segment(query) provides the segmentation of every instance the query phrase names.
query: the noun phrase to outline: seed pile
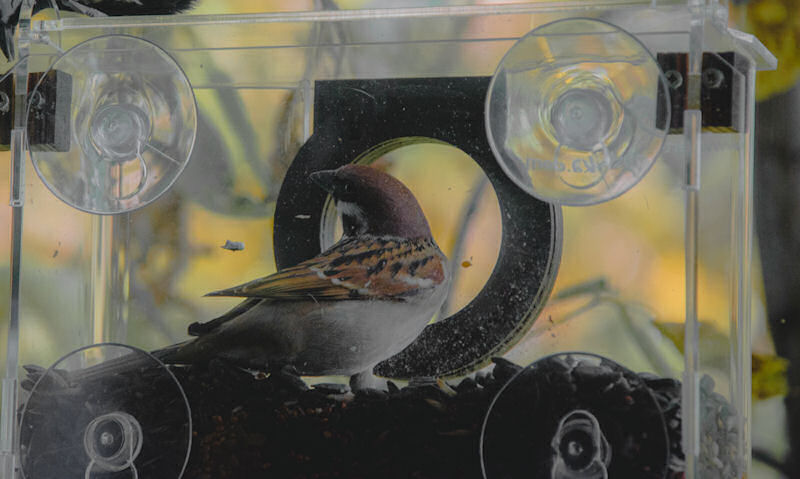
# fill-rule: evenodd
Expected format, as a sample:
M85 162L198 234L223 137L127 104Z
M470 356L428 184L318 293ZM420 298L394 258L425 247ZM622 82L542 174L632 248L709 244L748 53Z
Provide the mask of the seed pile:
M219 363L212 363L207 370L188 368L174 370L189 398L203 398L192 403L194 442L186 477L195 478L274 477L304 479L317 478L481 478L481 469L477 450L482 421L490 401L503 383L490 373L462 381L454 390L434 384L417 385L400 388L389 382L389 391L359 390L353 395L345 385L325 384L308 387L304 381L285 369L277 373L256 375ZM498 368L497 373L509 375L504 368Z

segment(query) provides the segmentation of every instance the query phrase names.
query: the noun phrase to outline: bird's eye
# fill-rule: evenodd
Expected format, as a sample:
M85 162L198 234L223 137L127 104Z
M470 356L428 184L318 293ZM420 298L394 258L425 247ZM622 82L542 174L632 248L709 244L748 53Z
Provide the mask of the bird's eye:
M349 193L351 190L351 185L348 183L344 183L343 188L343 192L345 193Z

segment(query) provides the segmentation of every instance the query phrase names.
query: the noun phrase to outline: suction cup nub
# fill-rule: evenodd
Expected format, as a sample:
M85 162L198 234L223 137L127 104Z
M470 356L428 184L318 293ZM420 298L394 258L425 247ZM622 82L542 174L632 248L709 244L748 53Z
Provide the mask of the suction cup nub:
M141 452L142 444L142 430L140 425L134 417L124 412L119 411L99 416L92 420L87 427L84 434L84 448L91 462L87 469L87 477L95 465L101 471L116 472L131 468L135 469L134 462Z
M561 419L551 445L555 458L551 475L552 479L608 479L607 467L611 459L611 449L596 417L588 411L579 409L570 412Z

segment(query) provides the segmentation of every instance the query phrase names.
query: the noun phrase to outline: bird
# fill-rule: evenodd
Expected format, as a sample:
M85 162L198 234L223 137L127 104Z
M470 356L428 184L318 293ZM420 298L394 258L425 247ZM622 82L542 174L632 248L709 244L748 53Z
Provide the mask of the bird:
M418 336L444 302L449 288L448 260L433 238L427 219L412 192L396 178L369 166L349 164L336 169L313 172L309 178L332 196L342 217L343 235L337 243L315 257L262 278L205 295L215 297L242 297L246 299L225 314L208 322L191 324L187 332L196 338L160 352L156 355L165 363L189 364L217 358L248 368L291 366L301 375L315 376L368 374L374 365L401 351Z
M449 291L450 275L446 257L435 241L423 210L410 190L401 182L387 173L365 165L349 164L333 170L321 170L310 174L310 179L331 195L342 218L343 234L339 241L316 256L270 275L236 286L209 293L209 297L241 297L245 299L223 315L206 322L195 322L188 327L189 340L150 352L162 362L175 365L197 365L219 360L241 368L260 371L279 371L288 367L296 374L306 376L348 375L355 390L380 387L384 384L371 373L375 365L401 351L416 338L439 310ZM133 355L100 363L72 376L71 381L79 382L84 379L137 368ZM31 382L41 375L40 368L28 368Z
M74 12L95 17L109 16L146 15L168 15L185 12L192 8L197 0L33 0L33 14L45 9L55 6L60 10ZM25 0L11 0L0 4L0 21L3 31L0 37L0 50L6 58L10 60L14 58L14 32L19 21L20 9Z

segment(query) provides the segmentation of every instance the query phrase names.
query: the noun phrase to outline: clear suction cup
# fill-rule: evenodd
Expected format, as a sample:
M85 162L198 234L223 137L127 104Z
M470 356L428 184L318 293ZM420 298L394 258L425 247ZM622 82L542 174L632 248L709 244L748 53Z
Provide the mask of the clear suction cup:
M605 358L582 353L563 353L542 359L521 370L502 387L491 404L483 425L480 443L481 461L484 477L488 479L602 479L624 477L647 479L664 478L668 472L669 444L664 417L651 390L640 376Z
M181 476L188 460L192 433L190 409L182 388L172 374L162 363L146 352L125 345L103 344L80 349L62 358L46 371L29 367L30 377L35 383L23 408L20 431L21 470L25 478L45 479L67 477L91 479L107 478L122 479L143 477L177 479Z
M69 110L71 140L64 152L32 148L31 155L38 174L53 193L71 206L91 213L112 214L134 210L154 201L174 183L188 162L194 143L197 125L196 101L188 80L179 66L167 53L153 43L127 35L109 35L91 39L70 49L50 69L69 74L73 80ZM31 94L31 101L43 97L38 90L46 88L41 80ZM66 94L55 100L70 102Z
M486 127L490 144L502 168L517 185L541 200L566 205L591 205L612 199L630 189L645 175L658 155L668 130L667 115L656 116L659 110L669 112L668 88L656 61L644 46L630 34L606 22L590 19L568 19L554 22L537 28L518 41L503 58L490 84L486 110Z

